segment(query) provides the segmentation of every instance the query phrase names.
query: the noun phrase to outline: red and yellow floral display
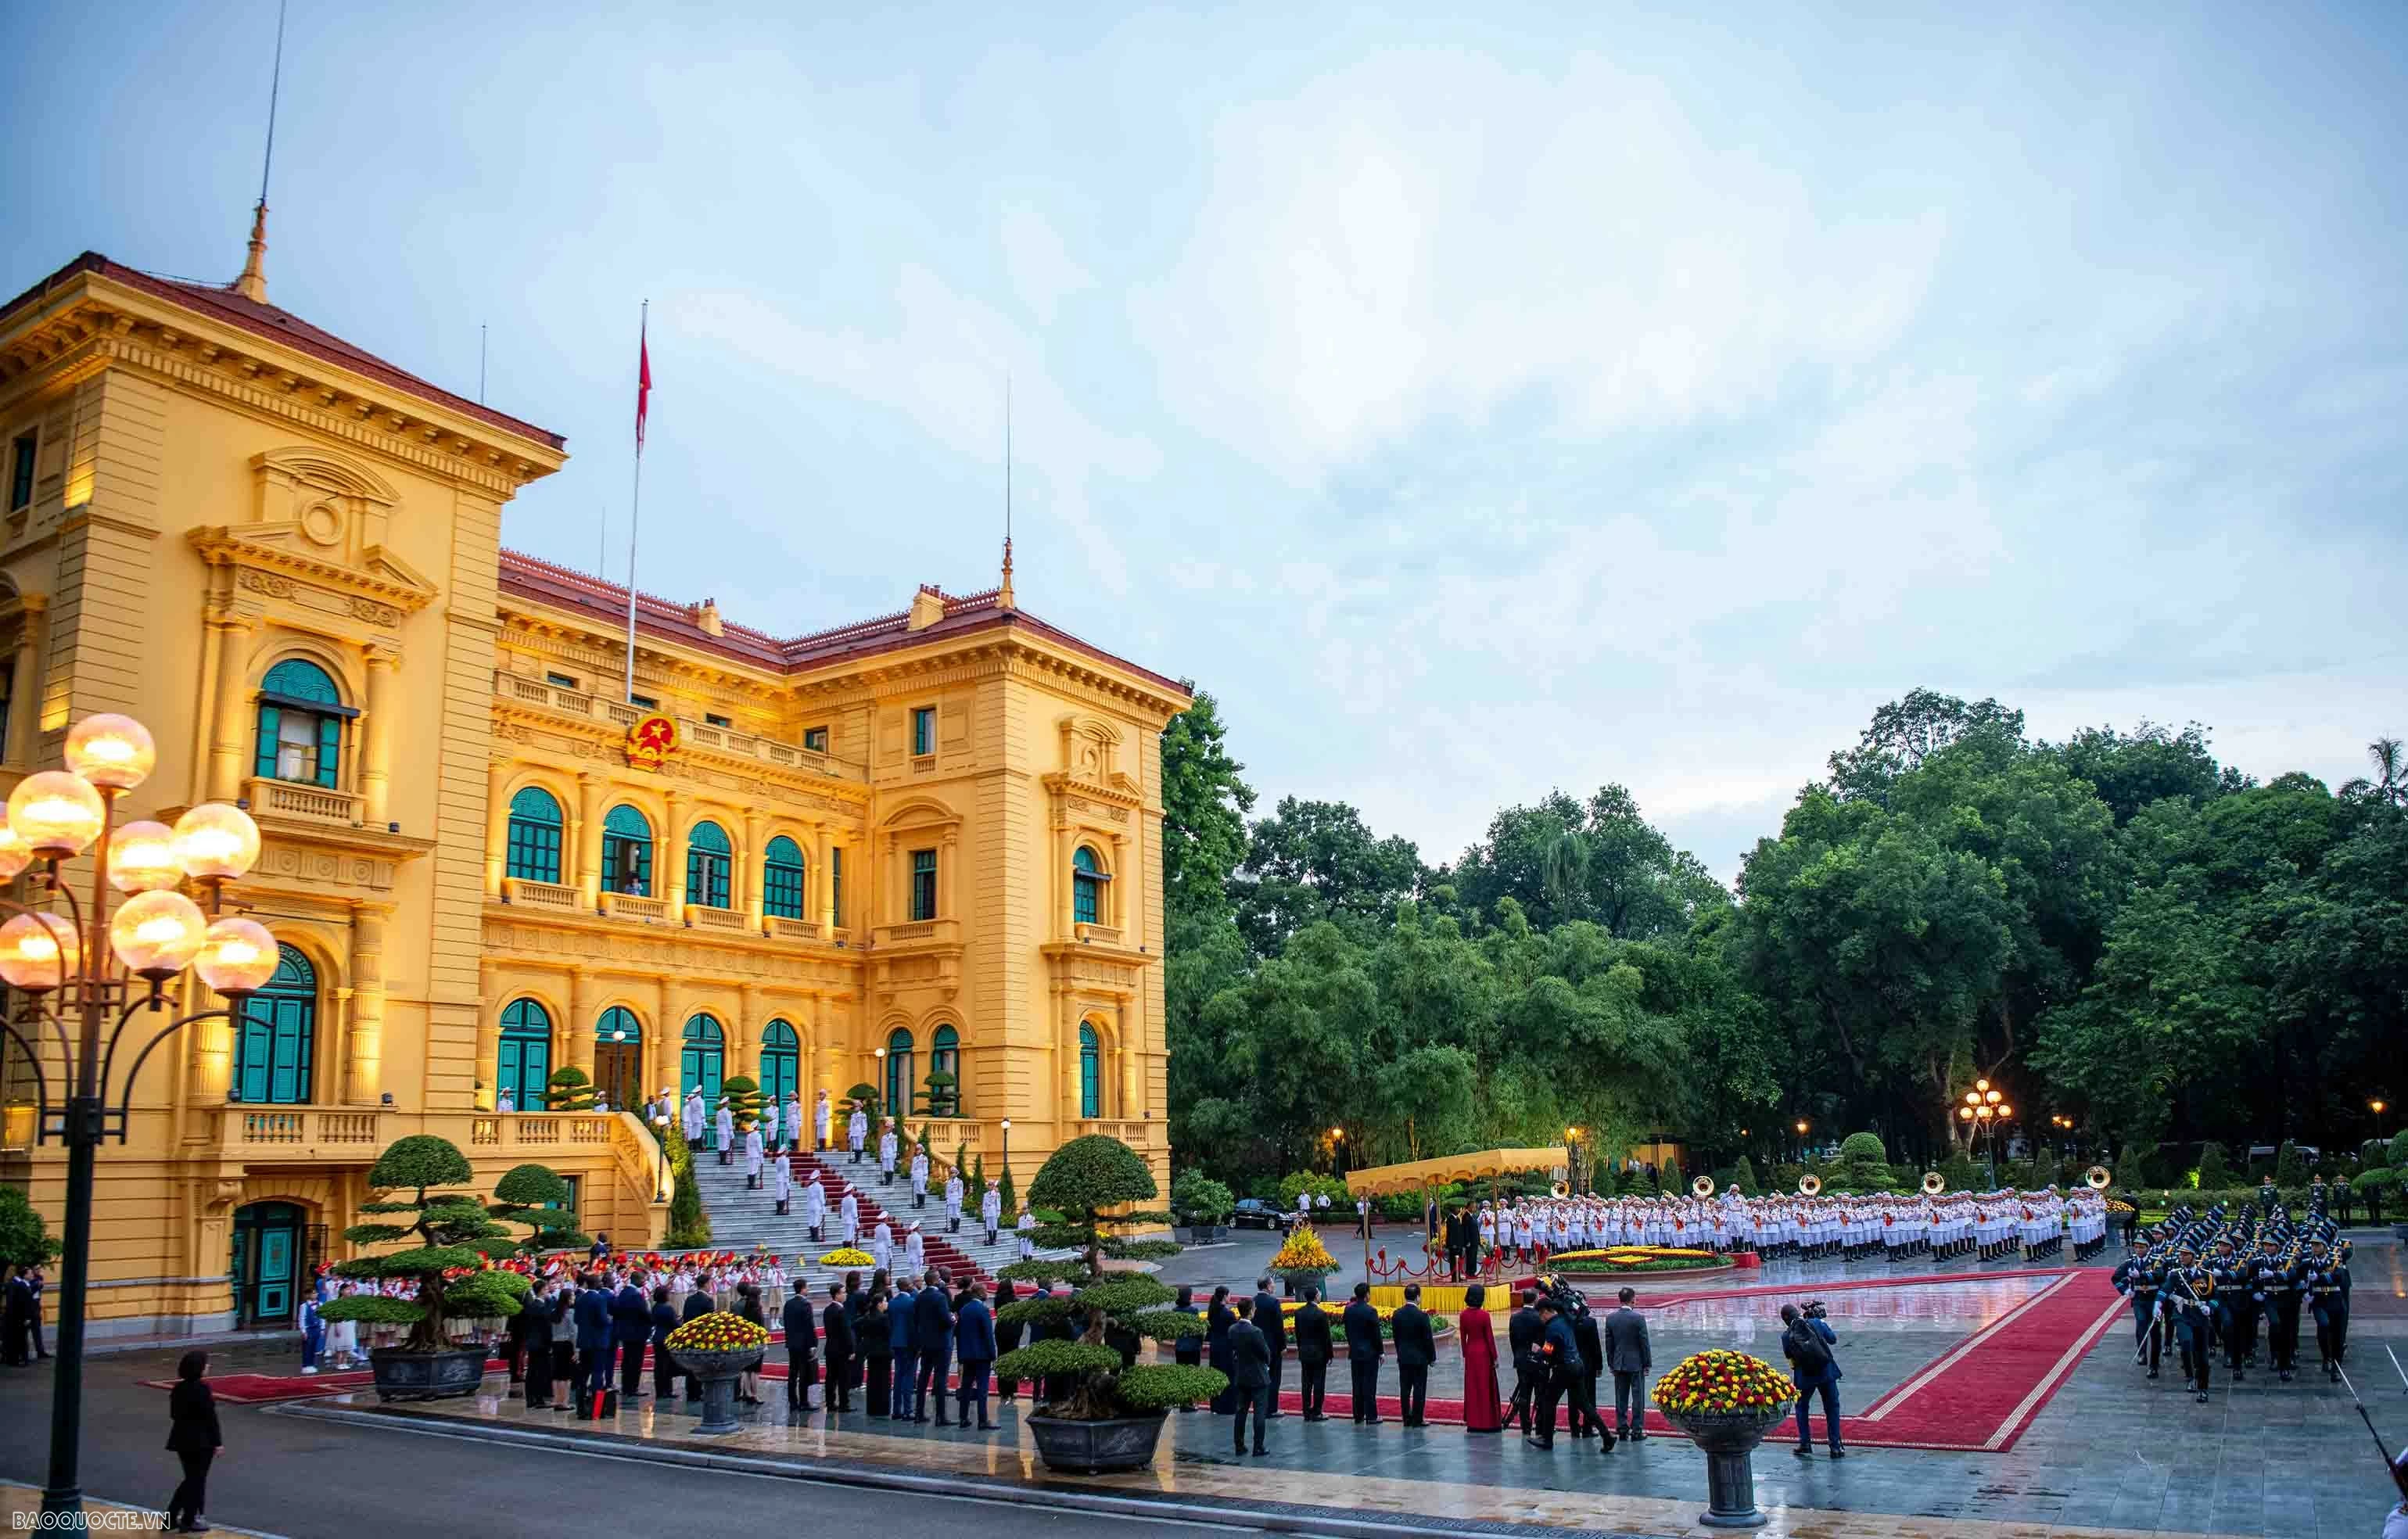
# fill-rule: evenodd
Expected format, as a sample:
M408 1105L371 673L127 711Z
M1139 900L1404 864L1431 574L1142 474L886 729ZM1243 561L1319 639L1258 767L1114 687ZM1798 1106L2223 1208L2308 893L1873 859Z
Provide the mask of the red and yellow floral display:
M685 1322L670 1332L665 1344L674 1351L741 1351L766 1347L771 1338L766 1329L734 1314L712 1312Z
M1737 1351L1718 1349L1690 1355L1656 1381L1653 1393L1656 1405L1669 1415L1717 1415L1749 1413L1770 1416L1784 1412L1795 1401L1798 1391L1786 1374L1765 1360Z
M1297 1225L1287 1236L1282 1247L1269 1263L1272 1272L1335 1271L1339 1265L1311 1225Z

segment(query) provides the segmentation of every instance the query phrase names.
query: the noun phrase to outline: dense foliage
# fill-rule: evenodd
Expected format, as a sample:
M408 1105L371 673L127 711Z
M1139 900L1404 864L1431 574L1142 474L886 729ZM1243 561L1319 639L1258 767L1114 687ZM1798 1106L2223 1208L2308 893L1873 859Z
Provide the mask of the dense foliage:
M2157 1156L2191 1168L2202 1140L2356 1146L2408 1008L2408 769L2396 741L2372 746L2373 774L2334 791L2301 774L2258 785L2215 761L2201 727L2086 728L2056 744L2028 737L2019 711L1919 690L1885 707L1746 857L1734 893L1662 836L1620 785L1503 810L1458 861L1436 867L1341 803L1286 798L1260 820L1209 693L1164 733L1168 1021L1173 1146L1244 1194L1272 1196L1290 1173L1560 1139L1576 1125L1598 1174L1648 1134L1686 1140L1697 1169L1794 1167L1799 1148L1870 1129L1888 1149L1825 1172L1860 1189L1912 1185L1927 1168L1971 1174L1968 1130L1948 1110L1978 1076L2006 1087L2021 1131L2073 1143L2081 1158Z
M0 1187L0 1265L26 1268L46 1264L60 1255L61 1242L48 1232L44 1219L23 1192L13 1187Z

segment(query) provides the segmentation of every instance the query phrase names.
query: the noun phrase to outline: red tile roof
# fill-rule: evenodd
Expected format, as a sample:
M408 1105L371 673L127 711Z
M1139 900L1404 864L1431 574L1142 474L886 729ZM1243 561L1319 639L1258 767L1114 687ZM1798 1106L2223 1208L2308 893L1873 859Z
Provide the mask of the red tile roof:
M931 626L910 631L907 611L783 640L724 620L721 634L713 636L696 622L695 607L638 591L637 618L640 633L729 657L790 676L887 651L955 638L968 632L1001 626L1016 627L1140 677L1182 699L1191 697L1189 686L1112 654L1016 608L1002 608L999 590L953 597L923 585L943 600L943 616ZM506 595L583 614L612 632L624 628L628 589L521 553L504 550L500 557L500 588Z
M158 276L123 266L97 252L87 252L0 309L0 323L29 301L36 300L79 273L92 273L260 337L269 338L410 396L558 451L566 448L565 437L449 392L400 368L273 305L252 301L227 287Z

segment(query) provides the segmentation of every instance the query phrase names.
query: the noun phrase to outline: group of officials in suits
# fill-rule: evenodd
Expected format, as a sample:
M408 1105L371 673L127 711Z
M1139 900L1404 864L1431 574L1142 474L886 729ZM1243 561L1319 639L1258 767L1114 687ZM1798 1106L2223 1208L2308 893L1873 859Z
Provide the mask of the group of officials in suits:
M1179 1361L1214 1366L1228 1375L1229 1387L1211 1408L1235 1417L1233 1447L1240 1456L1267 1454L1265 1423L1278 1417L1284 1360L1292 1341L1300 1374L1300 1404L1305 1422L1324 1422L1327 1367L1342 1339L1350 1371L1352 1420L1361 1426L1380 1426L1379 1377L1391 1338L1397 1353L1398 1415L1405 1427L1426 1427L1429 1372L1437 1360L1436 1332L1416 1284L1404 1287L1404 1302L1384 1324L1365 1283L1354 1284L1352 1299L1333 1319L1312 1287L1289 1315L1264 1276L1251 1300L1220 1287L1202 1306L1182 1287L1177 1308L1205 1316L1206 1332L1177 1344ZM1497 1431L1519 1418L1527 1442L1545 1450L1553 1448L1558 1407L1570 1401L1570 1430L1575 1439L1597 1436L1601 1452L1611 1453L1621 1439L1644 1439L1645 1383L1653 1359L1644 1317L1633 1307L1634 1290L1622 1288L1619 1307L1600 1320L1580 1300L1526 1288L1508 1328L1516 1381L1509 1406L1500 1417L1495 1346L1484 1306L1484 1288L1468 1289L1461 1336L1465 1368L1465 1422L1469 1431ZM1609 1427L1596 1398L1599 1377L1612 1374L1615 1414Z

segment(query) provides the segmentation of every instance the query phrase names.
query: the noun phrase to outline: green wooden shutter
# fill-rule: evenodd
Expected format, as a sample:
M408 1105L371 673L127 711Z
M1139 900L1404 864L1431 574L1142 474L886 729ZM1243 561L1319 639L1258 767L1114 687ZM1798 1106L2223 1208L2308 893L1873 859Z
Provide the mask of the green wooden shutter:
M330 715L318 718L318 758L316 783L322 787L333 788L337 785L340 751L342 725L341 718Z
M274 705L263 704L258 709L258 726L255 752L254 775L265 778L274 778L277 770L278 736L280 726L280 710Z

